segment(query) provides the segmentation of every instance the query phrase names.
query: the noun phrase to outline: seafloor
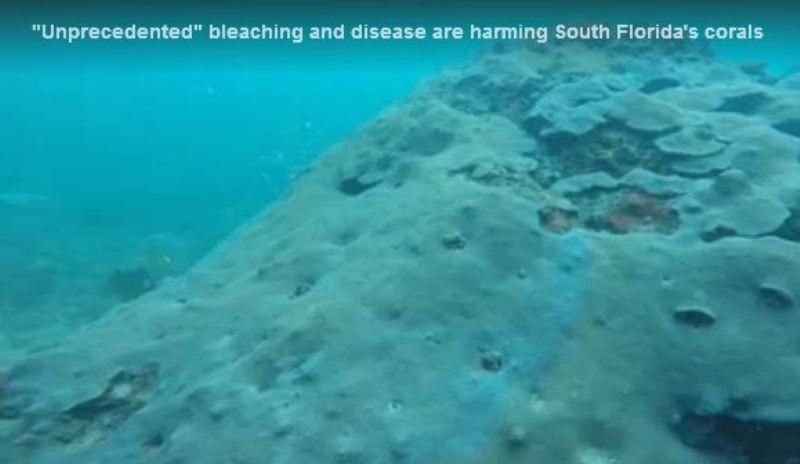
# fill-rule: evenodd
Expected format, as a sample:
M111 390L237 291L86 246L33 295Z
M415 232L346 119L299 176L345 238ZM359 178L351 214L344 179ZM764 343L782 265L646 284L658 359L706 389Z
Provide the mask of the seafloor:
M0 362L0 462L40 464L239 464L790 463L800 458L800 141L800 76L773 79L758 65L733 67L719 62L701 45L586 46L575 44L547 47L502 46L485 53L468 66L445 73L320 157L277 202L244 226L183 277L170 279L71 336L30 352L8 352Z

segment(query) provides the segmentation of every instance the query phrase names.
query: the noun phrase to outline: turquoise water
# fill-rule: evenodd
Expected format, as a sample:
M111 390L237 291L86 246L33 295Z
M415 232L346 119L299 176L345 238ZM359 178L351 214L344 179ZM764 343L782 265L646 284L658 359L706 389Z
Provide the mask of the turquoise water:
M238 9L226 4L199 10L119 7L20 9L0 24L0 221L0 464L185 464L516 464L787 464L800 462L800 344L794 330L800 322L800 77L796 73L798 8L766 16L760 7L743 10L665 5L636 9L527 5L494 6L453 2L447 10L410 4L369 13L359 10ZM29 35L30 22L96 22L335 23L342 20L379 25L659 22L730 25L757 23L768 30L764 41L713 42L718 61L691 47L569 46L535 50L514 43L474 57L491 44L471 42L277 44L264 42L44 43ZM441 79L432 91L414 94L416 88L434 75ZM307 167L341 141L312 171Z
M369 60L337 50L317 60L289 55L285 50L274 56L258 48L209 49L188 45L175 48L145 45L130 55L88 47L78 50L63 48L64 55L31 45L31 55L18 54L0 70L0 98L6 109L0 116L0 139L4 140L0 192L9 200L1 204L0 263L10 278L0 286L0 309L8 314L6 323L25 333L58 319L68 326L98 317L117 301L106 282L115 271L144 268L156 279L181 273L245 220L276 198L292 178L319 154L408 93L423 79L450 63L469 56L465 50L446 50L412 61L385 56Z
M9 52L0 62L0 99L5 105L0 117L1 160L0 193L6 195L0 241L0 266L11 276L0 290L0 310L34 316L30 328L55 314L82 321L94 318L116 302L106 282L117 270L146 268L156 280L181 273L241 223L279 196L289 181L316 156L412 90L423 79L452 64L464 62L483 45L476 43L377 44L365 43L301 46L217 43L179 44L67 45L36 43L21 35L6 44ZM723 59L736 62L765 61L776 75L792 69L794 57L784 49L791 32L792 16L770 23L766 41L715 44ZM476 7L465 9L455 23L516 21L516 15L490 20ZM424 24L447 22L406 12L401 16L364 17L364 21L392 22L390 18ZM582 20L621 20L638 15L586 8ZM53 11L48 14L21 16L15 26L24 27L28 18L80 19L82 13ZM564 16L549 10L531 7L525 14L539 22ZM152 20L146 13L125 16L117 10L111 17L95 12L92 17ZM235 12L219 11L216 22L238 22ZM718 22L746 20L746 14L727 12ZM664 12L661 20L686 21L684 13ZM192 16L171 11L166 18L188 18ZM28 319L12 317L12 325ZM348 16L342 12L329 23Z

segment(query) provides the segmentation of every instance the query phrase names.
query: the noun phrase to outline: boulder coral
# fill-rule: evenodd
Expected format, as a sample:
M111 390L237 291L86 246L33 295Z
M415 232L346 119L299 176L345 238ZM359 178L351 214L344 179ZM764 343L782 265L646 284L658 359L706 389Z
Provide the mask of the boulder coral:
M795 441L800 425L800 242L797 223L800 176L796 77L766 83L742 68L721 63L700 43L529 46L505 44L431 80L412 95L321 156L284 194L182 277L167 280L150 293L121 305L72 337L35 352L18 353L0 363L0 462L13 464L158 463L317 464L675 463L696 464L796 462L800 454Z

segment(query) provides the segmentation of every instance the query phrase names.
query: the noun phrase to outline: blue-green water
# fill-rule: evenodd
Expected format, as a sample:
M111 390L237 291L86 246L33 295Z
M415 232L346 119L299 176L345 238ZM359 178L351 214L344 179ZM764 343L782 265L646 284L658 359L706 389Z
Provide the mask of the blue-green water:
M182 62L164 62L153 49L135 57L125 56L101 62L85 58L55 65L37 64L34 71L7 68L0 78L0 98L7 106L0 119L2 141L0 192L40 196L45 201L4 207L0 244L3 270L13 278L0 291L0 302L10 306L24 306L36 311L96 315L113 303L105 288L105 277L114 270L147 266L160 275L180 273L232 230L279 195L289 180L321 152L412 90L418 80L439 70L451 57L438 56L412 63L388 62L379 67L348 57L323 63L271 61L268 54L214 57L208 60L196 54Z
M0 464L162 463L167 464L517 464L787 464L800 462L800 345L794 329L800 322L800 73L795 74L798 8L764 15L763 7L741 9L667 4L637 9L584 4L580 8L451 2L448 10L410 4L377 10L240 8L225 4L199 10L119 7L18 9L0 24L0 189ZM34 40L30 22L263 22L464 25L643 22L764 26L765 40L714 42L715 59L699 46L592 44L495 47L473 59L489 43L457 42L232 43L208 42L53 43ZM439 74L438 85L414 94L419 83Z
M463 62L484 45L475 42L406 44L366 43L282 45L232 43L71 45L37 42L23 31L32 20L94 21L187 19L198 16L182 11L155 16L116 9L105 18L101 9L83 17L81 11L52 10L21 15L10 23L6 52L0 63L0 140L4 140L0 156L0 193L17 199L3 206L0 234L0 267L9 277L0 290L0 307L45 314L97 315L114 302L105 281L114 270L144 267L159 278L181 273L241 223L276 198L296 173L333 143L343 139L390 104L402 99L423 79L452 64ZM411 11L362 18L379 23L453 24L518 22L523 13L535 23L568 19L618 21L639 17L639 11L610 11L589 7L565 14L535 7L488 17L475 5L457 15L416 15ZM760 42L732 42L715 44L722 59L738 62L764 61L776 75L792 68L794 57L789 51L793 15L767 23L767 39ZM233 22L242 21L238 13L222 9L202 18ZM664 11L654 16L663 22L693 19L683 11ZM746 13L727 12L715 22L748 21ZM284 10L274 18L304 18L298 11ZM346 10L324 21L354 20ZM711 20L701 15L697 23Z

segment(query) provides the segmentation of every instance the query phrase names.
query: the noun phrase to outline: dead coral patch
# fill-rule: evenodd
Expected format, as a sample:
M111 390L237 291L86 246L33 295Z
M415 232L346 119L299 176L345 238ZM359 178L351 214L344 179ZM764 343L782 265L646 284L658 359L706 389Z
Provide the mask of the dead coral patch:
M635 189L623 188L612 192L592 192L572 198L573 202L577 205L579 213L578 220L585 228L617 234L625 234L637 232L648 232L664 234L671 234L680 227L679 214L672 208L668 198L654 196Z
M653 195L638 189L623 187L616 189L592 189L576 194L568 195L568 206L560 205L548 205L539 210L540 225L551 232L559 234L567 232L576 227L622 235L630 233L645 232L671 234L680 227L679 213L672 208L671 197Z
M486 161L471 163L466 166L448 171L449 176L460 177L484 186L493 187L509 188L519 195L527 198L536 200L541 197L542 188L536 180L536 173L538 165L534 160L520 157L519 159L502 163Z
M555 206L546 206L539 211L539 219L541 226L553 233L560 234L568 232L578 225L578 213L576 211Z
M670 171L663 154L654 146L650 137L645 134L628 130L616 125L611 124L602 126L579 138L570 136L550 137L545 140L546 154L539 161L542 168L538 174L538 180L546 185L552 183L551 179L564 178L580 174L601 171L618 178L637 168L645 169L658 173L669 173Z

